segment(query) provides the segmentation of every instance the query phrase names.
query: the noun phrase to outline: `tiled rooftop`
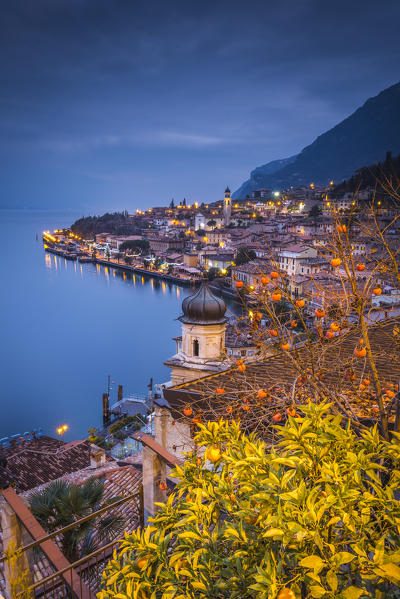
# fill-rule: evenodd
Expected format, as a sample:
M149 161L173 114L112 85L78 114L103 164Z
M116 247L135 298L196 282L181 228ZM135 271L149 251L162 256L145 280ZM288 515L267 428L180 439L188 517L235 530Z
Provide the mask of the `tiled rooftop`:
M313 380L317 380L317 386L331 397L346 394L349 398L357 388L361 378L370 376L368 364L354 355L354 349L359 339L359 332L354 330L326 341L312 344L310 349L303 346L287 352L282 351L260 362L247 363L246 370L243 374L235 367L218 374L205 377L164 390L164 394L171 407L174 418L182 418L183 408L189 402L195 413L201 413L204 420L216 418L220 416L238 418L248 427L259 426L260 418L264 413L268 427L270 415L278 410L283 410L291 404L292 393L298 403L305 400L304 393L311 395L306 383L301 387L296 387L296 379L300 376L306 376L307 368L313 368L317 375ZM400 318L383 321L370 327L370 337L381 384L397 384L400 376L400 331L396 336L396 331L400 330ZM361 417L370 417L370 410L376 405L372 393L367 389L364 394L357 393L354 397L360 398L351 403L354 413ZM257 390L262 389L270 390L268 398L254 409ZM247 412L243 411L242 406L247 400L254 407ZM224 395L216 395L215 388L225 388ZM227 406L233 406L232 410L227 414ZM313 393L318 395L318 390L314 389Z
M12 484L20 492L28 490L72 472L86 468L90 463L90 443L86 441L75 441L71 443L64 443L60 440L45 436L28 441L23 439L20 443L13 442L9 448L0 448L0 489Z

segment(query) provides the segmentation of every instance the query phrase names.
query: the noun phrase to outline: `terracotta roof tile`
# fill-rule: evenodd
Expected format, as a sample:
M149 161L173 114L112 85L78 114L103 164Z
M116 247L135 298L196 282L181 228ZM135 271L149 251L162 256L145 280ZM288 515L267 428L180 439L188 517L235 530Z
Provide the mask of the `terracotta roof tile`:
M227 418L226 407L232 401L237 401L239 413L232 413L231 417L241 418L242 422L247 418L251 429L251 416L255 422L259 422L260 414L259 409L269 413L272 409L287 407L290 403L290 396L295 380L311 366L323 376L323 384L331 395L347 393L353 389L355 384L349 376L349 371L353 374L356 382L370 375L368 365L364 360L355 357L354 349L359 339L359 331L352 330L327 342L311 344L311 350L303 346L287 352L280 352L264 360L246 363L246 373L240 373L236 367L164 390L164 395L170 406L173 417L177 419L182 418L183 408L188 403L192 405L194 414L198 412L203 413L203 420L214 419L220 416ZM385 320L370 327L370 338L380 380L384 384L398 384L400 376L400 318ZM259 388L276 388L273 400L258 409L252 414L240 411L243 402L253 400ZM225 394L218 396L214 393L217 387L225 389ZM371 406L370 401L365 395L365 407ZM356 409L362 411L362 406L357 405ZM397 327L398 335L393 335Z
M8 448L0 448L0 486L5 487L13 483L17 491L26 491L42 484L56 479L64 475L87 467L90 463L90 443L86 441L80 441L66 444L59 440L45 436L31 441L25 440L18 444L13 444Z

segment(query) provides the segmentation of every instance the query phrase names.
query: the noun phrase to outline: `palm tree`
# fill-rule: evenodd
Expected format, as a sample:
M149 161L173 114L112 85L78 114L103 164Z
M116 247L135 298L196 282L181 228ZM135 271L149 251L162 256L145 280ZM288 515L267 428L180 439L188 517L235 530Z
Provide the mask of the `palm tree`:
M83 485L78 485L61 480L55 481L50 484L43 490L32 494L29 500L31 511L46 531L51 532L71 524L75 521L91 514L117 501L121 497L115 497L104 501L104 482L91 476ZM114 511L106 512L72 528L61 535L61 547L65 556L72 562L77 560L112 540L122 532L125 521L121 514Z

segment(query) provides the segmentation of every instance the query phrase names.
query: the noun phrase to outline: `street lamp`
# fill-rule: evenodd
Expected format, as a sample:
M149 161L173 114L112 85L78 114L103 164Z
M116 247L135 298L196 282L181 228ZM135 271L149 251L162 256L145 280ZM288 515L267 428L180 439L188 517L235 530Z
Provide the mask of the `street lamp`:
M68 425L64 424L57 428L57 433L62 437L63 437L65 433L68 429L69 428Z

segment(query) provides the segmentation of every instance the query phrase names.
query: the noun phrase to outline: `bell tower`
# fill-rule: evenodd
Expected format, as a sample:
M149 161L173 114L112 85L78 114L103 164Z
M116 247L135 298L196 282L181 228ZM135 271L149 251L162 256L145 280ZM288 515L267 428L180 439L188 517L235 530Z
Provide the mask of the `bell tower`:
M171 376L171 381L173 385L179 384L226 369L229 365L224 361L226 321L226 306L224 301L212 294L206 282L203 282L199 289L192 295L185 298L182 303L182 315L178 318L182 324L182 337L177 339L177 353L165 362L163 363L172 369Z
M224 198L224 205L223 209L224 217L224 224L225 226L229 225L231 218L232 205L231 194L229 187L227 187L225 191Z

